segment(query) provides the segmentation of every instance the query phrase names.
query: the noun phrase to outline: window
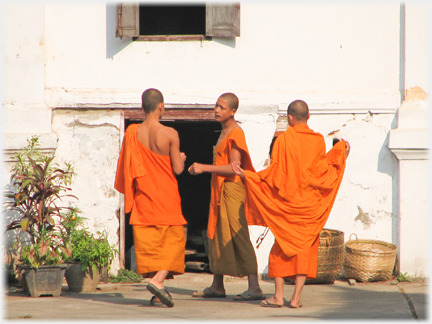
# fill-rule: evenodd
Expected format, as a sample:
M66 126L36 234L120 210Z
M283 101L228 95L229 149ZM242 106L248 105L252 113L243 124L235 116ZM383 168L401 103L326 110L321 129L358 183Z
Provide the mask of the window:
M136 3L121 3L116 5L116 37L133 37L139 40L177 40L202 39L206 37L235 37L240 35L240 4L197 4L165 5L155 4L151 5Z

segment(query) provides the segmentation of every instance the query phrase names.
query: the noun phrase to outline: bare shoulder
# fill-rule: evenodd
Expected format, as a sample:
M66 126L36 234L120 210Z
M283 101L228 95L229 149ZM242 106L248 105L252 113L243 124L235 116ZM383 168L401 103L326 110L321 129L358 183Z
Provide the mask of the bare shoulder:
M177 138L178 138L178 132L173 128L168 126L162 125L161 126L163 127L160 127L159 131L161 135L165 137L170 139Z

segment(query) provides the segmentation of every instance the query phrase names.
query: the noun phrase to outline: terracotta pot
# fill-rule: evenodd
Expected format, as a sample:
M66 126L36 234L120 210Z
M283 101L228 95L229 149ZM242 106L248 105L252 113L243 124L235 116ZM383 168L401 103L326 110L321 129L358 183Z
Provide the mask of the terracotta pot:
M91 292L96 290L101 276L101 267L96 272L89 266L86 271L81 271L81 263L77 262L72 262L67 264L65 275L66 280L70 291L81 292Z

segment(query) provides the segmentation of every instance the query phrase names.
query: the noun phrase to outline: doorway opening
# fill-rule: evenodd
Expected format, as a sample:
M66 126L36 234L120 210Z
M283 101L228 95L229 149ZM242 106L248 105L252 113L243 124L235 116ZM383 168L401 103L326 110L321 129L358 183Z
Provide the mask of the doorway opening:
M182 207L183 214L187 222L186 263L186 270L193 270L205 271L209 270L208 266L207 243L207 228L211 188L211 173L206 173L195 176L190 175L187 170L192 163L196 162L206 164L213 164L213 149L216 144L220 134L221 128L220 123L213 120L179 120L171 121L161 120L161 123L177 130L180 140L180 151L185 153L187 157L184 170L177 178ZM131 260L135 257L130 253L133 246L133 234L132 227L129 223L130 214L125 214L125 268L132 270L133 266ZM131 124L143 122L137 120L125 119L125 129Z

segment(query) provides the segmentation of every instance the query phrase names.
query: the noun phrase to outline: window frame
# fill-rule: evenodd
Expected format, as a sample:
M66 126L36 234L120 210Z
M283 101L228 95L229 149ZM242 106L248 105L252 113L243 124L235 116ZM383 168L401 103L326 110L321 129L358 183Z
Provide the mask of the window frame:
M116 37L122 38L125 37L132 37L134 41L173 41L210 40L214 37L240 37L240 3L226 4L212 4L206 3L206 18L205 35L159 35L143 36L139 35L139 3L120 3L116 4Z

